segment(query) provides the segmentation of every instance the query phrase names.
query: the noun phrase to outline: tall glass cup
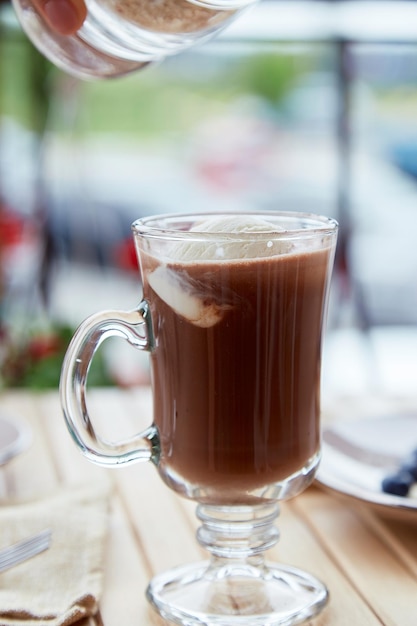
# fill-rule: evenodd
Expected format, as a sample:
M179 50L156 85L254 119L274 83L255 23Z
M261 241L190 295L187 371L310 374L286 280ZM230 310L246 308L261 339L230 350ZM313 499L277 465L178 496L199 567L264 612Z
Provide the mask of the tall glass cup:
M143 299L136 310L102 312L87 319L76 332L64 361L61 380L61 398L66 421L73 439L91 461L111 467L142 460L153 461L163 481L174 491L197 502L197 515L202 523L196 538L212 555L209 561L181 567L154 578L147 589L148 599L164 617L182 625L263 626L296 624L320 611L327 601L326 587L312 576L296 569L264 561L263 552L275 543L279 535L274 523L279 511L278 501L298 495L312 482L320 457L320 383L321 341L338 227L333 219L301 213L269 212L265 213L180 215L153 217L138 220L132 225L143 287ZM114 443L106 442L95 429L87 408L85 393L88 369L95 351L102 341L115 334L150 354L153 398L153 423L136 437Z
M231 23L248 6L253 4L258 0L85 0L86 13L77 17L71 6L78 6L80 12L84 10L83 0L75 0L73 5L70 0L12 0L18 18L24 30L35 46L51 61L63 70L79 78L108 78L123 75L140 69L150 62L158 61L209 39Z

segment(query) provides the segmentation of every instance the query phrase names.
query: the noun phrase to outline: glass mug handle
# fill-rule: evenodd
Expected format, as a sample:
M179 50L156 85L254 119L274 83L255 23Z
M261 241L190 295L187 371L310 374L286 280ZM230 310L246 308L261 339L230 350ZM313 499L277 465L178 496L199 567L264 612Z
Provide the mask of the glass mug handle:
M66 423L72 437L87 458L94 463L107 466L112 466L140 461L157 460L159 452L159 441L157 428L152 425L143 431L128 439L115 442L105 441L95 430L87 409L86 396L86 386L89 369L95 353L103 341L111 337L120 337L140 350L150 351L152 346L152 330L147 301L142 301L136 310L130 311L108 311L95 314L87 318L79 327L75 333L67 350L62 367L60 383L60 397Z

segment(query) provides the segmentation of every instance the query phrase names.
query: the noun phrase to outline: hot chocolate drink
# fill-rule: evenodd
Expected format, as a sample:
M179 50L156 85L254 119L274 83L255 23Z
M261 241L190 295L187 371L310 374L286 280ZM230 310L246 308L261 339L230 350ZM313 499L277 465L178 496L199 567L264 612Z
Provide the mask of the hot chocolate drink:
M202 501L246 502L249 491L263 490L316 463L319 455L319 410L321 335L329 265L333 255L332 246L314 246L309 240L292 243L284 238L265 237L265 232L257 241L237 250L227 241L198 247L198 243L178 244L165 263L142 251L140 256L145 298L150 305L154 339L151 357L154 404L154 420L159 432L161 451L159 465L162 476L173 487L185 492L183 485L198 485Z
M325 585L311 575L296 568L264 561L263 553L276 543L279 533L274 524L279 512L279 501L300 494L313 480L320 455L319 414L321 337L338 224L329 218L301 213L272 211L264 213L172 214L139 219L131 226L140 263L144 298L133 311L107 311L88 317L75 333L64 360L61 378L61 397L65 418L73 439L89 459L102 465L119 465L152 460L168 487L198 503L196 514L202 524L197 531L198 543L210 552L210 560L177 567L154 577L147 588L147 598L164 618L182 624L217 624L221 626L290 626L315 616L326 604L328 593ZM92 357L105 338L117 336L150 354L154 422L135 435L110 441L100 435L89 415L86 399L86 381Z

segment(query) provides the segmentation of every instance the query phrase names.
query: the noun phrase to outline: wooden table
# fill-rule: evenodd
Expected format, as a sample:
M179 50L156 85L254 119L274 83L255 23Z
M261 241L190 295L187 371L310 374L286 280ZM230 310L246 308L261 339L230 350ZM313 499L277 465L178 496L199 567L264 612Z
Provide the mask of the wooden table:
M150 577L170 567L203 558L194 536L197 524L194 514L195 505L180 498L164 486L152 464L142 463L126 468L107 470L89 463L76 448L69 436L62 415L57 392L37 394L19 391L0 393L0 412L19 415L29 422L34 432L34 441L29 449L11 462L0 473L0 486L4 495L25 499L48 492L53 488L102 478L103 472L109 474L115 488L112 496L110 525L105 563L105 580L99 615L88 622L89 626L159 626L164 623L147 604L143 593ZM314 485L295 500L282 504L278 525L281 532L281 540L268 556L308 570L326 582L331 596L329 605L320 616L309 623L314 626L415 626L417 622L417 527L415 523L380 517L368 507L333 496ZM135 430L150 422L150 395L148 389L130 391L110 390L92 390L89 396L90 412L98 417L103 427ZM329 404L328 413L349 412L348 402L334 402Z

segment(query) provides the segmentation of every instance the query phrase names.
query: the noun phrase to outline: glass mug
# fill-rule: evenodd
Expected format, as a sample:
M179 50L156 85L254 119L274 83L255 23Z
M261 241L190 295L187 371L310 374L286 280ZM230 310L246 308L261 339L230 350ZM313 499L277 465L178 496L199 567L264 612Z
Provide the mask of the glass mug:
M40 52L61 69L79 78L107 78L123 75L140 69L150 62L157 61L209 39L231 23L248 6L254 4L255 0L86 0L87 15L80 28L73 34L61 34L49 26L38 7L40 0L12 0L18 18L25 32ZM47 0L50 5L61 0Z
M197 502L197 516L203 522L197 533L198 542L211 553L211 561L180 567L152 579L146 594L162 616L180 624L215 624L219 626L260 626L297 623L318 613L327 602L327 588L311 575L296 569L264 561L263 552L276 543L279 534L274 522L279 512L279 501L297 495L312 482L320 457L320 382L321 342L337 235L337 223L332 219L303 213L269 212L264 213L188 214L143 218L132 225L143 287L143 299L136 310L102 312L87 319L76 332L65 357L61 378L61 399L66 422L74 440L89 459L106 467L148 460L153 461L163 481L177 493ZM101 438L89 417L85 395L88 370L97 347L108 337L117 335L150 354L154 423L136 437L111 443Z

